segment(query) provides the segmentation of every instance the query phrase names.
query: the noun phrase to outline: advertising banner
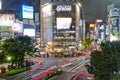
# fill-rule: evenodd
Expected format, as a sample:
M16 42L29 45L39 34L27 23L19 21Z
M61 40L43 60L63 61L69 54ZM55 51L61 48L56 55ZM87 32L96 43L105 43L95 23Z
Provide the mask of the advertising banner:
M22 14L24 19L33 19L34 17L34 10L33 6L31 6L23 5L22 8Z
M112 17L111 20L111 26L112 24L111 32L113 35L117 35L119 30L119 17Z
M0 26L13 26L14 22L15 16L14 14L0 14Z
M66 29L71 30L75 29L74 25L75 27L75 21L74 23L75 19L75 5L68 5L63 4L59 5L53 5L54 17L54 27L55 25L57 29L54 30L65 30Z

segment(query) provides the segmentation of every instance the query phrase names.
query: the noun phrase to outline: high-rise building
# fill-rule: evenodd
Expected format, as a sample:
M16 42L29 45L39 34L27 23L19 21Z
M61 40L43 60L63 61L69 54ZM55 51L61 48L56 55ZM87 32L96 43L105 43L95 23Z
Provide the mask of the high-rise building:
M118 40L117 37L118 39L118 35L120 31L120 9L116 8L113 8L109 10L108 19L108 29L107 27L108 30L106 31L109 31L109 34L108 34L110 42L111 41Z
M41 5L40 9L41 9L41 39L42 45L46 45L46 44L51 42L52 43L51 46L52 44L52 49L64 49L75 48L79 47L77 46L77 42L78 42L84 38L86 37L82 35L84 35L85 34L85 30L82 30L85 29L85 21L82 21L82 23L79 22L81 22L82 18L81 20L81 9L80 2L77 0L40 0ZM83 23L84 24L84 28L83 29ZM82 24L82 26L80 26L81 24ZM84 34L83 33L84 31Z

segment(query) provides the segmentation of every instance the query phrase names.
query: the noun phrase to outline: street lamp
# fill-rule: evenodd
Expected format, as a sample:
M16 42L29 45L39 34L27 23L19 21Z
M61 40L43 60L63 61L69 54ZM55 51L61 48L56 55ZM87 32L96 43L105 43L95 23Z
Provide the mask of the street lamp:
M13 58L11 56L7 56L7 60L9 61Z

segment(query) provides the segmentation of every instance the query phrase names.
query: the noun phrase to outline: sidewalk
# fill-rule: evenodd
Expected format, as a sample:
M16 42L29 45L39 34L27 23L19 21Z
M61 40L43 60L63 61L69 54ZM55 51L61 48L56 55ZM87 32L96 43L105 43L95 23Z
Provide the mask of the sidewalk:
M0 78L0 80L6 80L4 78Z
M25 78L25 73L30 73L30 71L27 71L20 73L13 76L4 76L6 77L0 76L0 80L23 80L24 76ZM35 57L35 60L32 56L31 59L34 63L35 61L35 64L30 66L31 67L31 71L38 69L41 65L43 61L42 59L36 59ZM0 64L0 66L5 66L7 69L7 66L10 64L6 63L8 64Z

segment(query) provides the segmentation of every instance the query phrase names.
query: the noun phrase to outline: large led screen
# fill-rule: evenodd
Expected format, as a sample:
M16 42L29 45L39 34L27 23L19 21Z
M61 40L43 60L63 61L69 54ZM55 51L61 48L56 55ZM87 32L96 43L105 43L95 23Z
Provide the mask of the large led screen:
M57 27L58 31L60 29L70 29L71 24L72 20L72 18L57 18Z
M34 13L33 7L32 6L22 5L22 12L23 18L28 19L33 19Z
M26 35L30 37L34 37L35 35L35 29L24 29L24 35Z

